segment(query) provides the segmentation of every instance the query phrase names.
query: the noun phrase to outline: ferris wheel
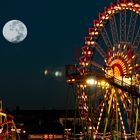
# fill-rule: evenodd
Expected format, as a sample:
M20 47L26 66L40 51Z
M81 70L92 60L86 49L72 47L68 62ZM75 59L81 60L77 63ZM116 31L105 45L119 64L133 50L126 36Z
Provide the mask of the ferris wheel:
M99 14L98 19L93 20L93 27L89 28L88 33L89 33L85 38L85 46L82 47L82 55L80 58L80 62L78 66L71 66L67 67L67 83L75 85L76 93L76 99L81 119L83 126L83 131L85 132L86 138L101 139L136 139L140 139L140 5L131 0L123 0L116 3L111 3L109 7L105 7L103 12Z

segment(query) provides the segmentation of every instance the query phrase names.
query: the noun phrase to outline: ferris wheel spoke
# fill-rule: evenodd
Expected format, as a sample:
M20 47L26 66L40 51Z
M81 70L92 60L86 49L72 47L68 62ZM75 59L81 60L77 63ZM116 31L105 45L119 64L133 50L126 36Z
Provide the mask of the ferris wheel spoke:
M114 92L111 92L110 97L110 99L108 101L108 106L107 115L105 119L105 124L103 136L105 136L107 128L109 117L109 115L110 113L113 100Z
M122 103L123 107L125 110L126 112L128 109L128 105L130 104L127 99L123 98L125 97L120 96L120 99Z
M107 48L111 49L112 47L111 40L110 42L109 36L105 28L103 28L101 32L101 36L102 36L104 41Z
M109 91L107 91L104 95L104 101L100 103L102 104L98 105L101 107L99 116L98 121L96 128L96 133L98 133L99 128L103 114L103 113L105 109L105 103L107 100L108 96L107 95Z
M120 106L120 105L117 101L118 108L117 108L119 116L119 119L121 122L122 127L124 135L126 135L126 128L127 128L129 127L125 125L129 125L128 124L127 120L124 125L124 121L123 118L124 114L121 113L125 111L121 111Z
M104 69L103 66L102 66L94 61L92 61L91 64L96 67L100 69Z
M96 41L95 46L95 48L105 61L106 58L106 53L104 51Z
M131 12L131 15L128 29L127 40L128 42L132 42L134 38L134 33L137 20L138 14L137 14L133 12Z
M135 38L133 44L134 47L138 48L138 47L140 43L140 25Z
M126 41L126 10L124 10L120 12L120 42Z
M118 40L118 34L117 29L115 16L113 15L111 19L110 17L110 25L112 34L113 42L114 46L117 42Z
M137 106L136 111L136 118L135 131L135 140L136 138L138 126L139 113L139 110ZM140 99L138 97L137 101L138 107L140 103Z

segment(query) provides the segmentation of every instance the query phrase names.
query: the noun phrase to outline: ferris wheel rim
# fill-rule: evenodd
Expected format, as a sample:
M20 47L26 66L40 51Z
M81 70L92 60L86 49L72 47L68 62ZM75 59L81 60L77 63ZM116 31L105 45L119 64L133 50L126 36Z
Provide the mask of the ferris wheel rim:
M85 39L85 45L92 46L92 48L95 44L94 40L95 42L96 40L100 34L100 31L98 30L102 30L106 24L110 17L124 10L128 10L132 11L137 14L140 15L140 4L139 4L132 2L119 2L119 1L115 4L113 4L111 3L110 7L105 7L103 12L101 13L99 13L98 19L94 20L93 21L93 27L91 28L89 28L88 33L89 31L89 36L86 36Z

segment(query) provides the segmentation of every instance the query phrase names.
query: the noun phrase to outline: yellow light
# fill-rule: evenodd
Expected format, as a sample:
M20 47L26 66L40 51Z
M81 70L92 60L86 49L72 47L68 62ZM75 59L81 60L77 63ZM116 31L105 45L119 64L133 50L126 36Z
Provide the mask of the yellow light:
M99 23L97 23L96 26L99 26Z
M131 103L130 99L128 99L128 102Z
M81 88L84 87L82 84L80 86Z
M123 47L124 50L126 47L126 43Z
M110 13L113 11L109 10L107 12L108 14L112 14ZM106 17L103 16L102 18L104 19Z
M126 105L124 104L123 104L125 109L126 109Z
M94 135L94 139L96 139L96 135Z
M133 55L132 58L133 59L137 56L135 55Z
M120 8L117 6L115 6L114 9L117 10Z
M129 67L129 70L132 70L132 67Z
M94 45L96 43L93 41L91 41L91 45Z
M83 100L84 98L84 96L82 95Z
M100 33L96 32L95 31L95 35L98 35Z
M103 112L103 108L102 107L101 112Z
M48 72L47 68L44 72L45 77L47 74L48 76Z
M125 6L126 8L126 4L124 3L119 4L124 8Z
M118 108L118 111L120 111L120 108Z
M130 2L129 1L128 6L133 6L133 4L134 3Z
M138 8L140 8L140 5L138 4L133 5Z
M105 85L105 81L101 81L101 86L104 86Z
M125 136L125 139L127 139L127 136Z
M100 27L103 27L105 25L101 24L100 23Z
M73 83L75 80L76 79L72 79Z
M89 45L90 45L90 41L86 41L86 44Z
M89 85L93 85L97 83L98 82L93 79L87 79L86 83Z
M89 129L92 130L92 128L93 127L89 126Z
M121 116L121 112L119 112L119 116Z
M104 20L105 18L105 16L100 17Z
M109 19L109 16L106 16L105 18L106 20Z

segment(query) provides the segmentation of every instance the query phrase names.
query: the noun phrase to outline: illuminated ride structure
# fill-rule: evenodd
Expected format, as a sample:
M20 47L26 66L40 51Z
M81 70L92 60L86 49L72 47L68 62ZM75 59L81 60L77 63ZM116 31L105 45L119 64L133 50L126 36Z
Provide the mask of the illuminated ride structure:
M19 140L20 138L17 131L13 118L13 116L7 114L2 112L2 102L0 99L0 140Z
M82 47L82 55L79 59L79 64L66 66L66 73L67 83L75 87L76 104L79 111L80 116L83 128L83 132L85 137L84 139L125 139L125 140L129 139L140 140L140 5L131 0L123 0L116 3L111 3L109 7L105 7L103 12L99 14L98 19L93 21L93 27L89 28L88 34L85 38L85 46Z

